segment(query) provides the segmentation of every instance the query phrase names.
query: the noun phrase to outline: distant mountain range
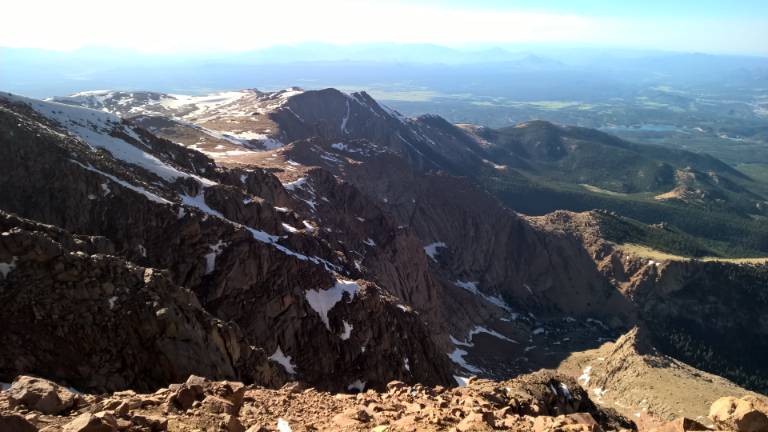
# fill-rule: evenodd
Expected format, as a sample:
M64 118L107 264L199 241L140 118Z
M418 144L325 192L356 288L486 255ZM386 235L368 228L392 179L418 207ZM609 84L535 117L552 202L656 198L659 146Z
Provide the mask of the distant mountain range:
M676 83L704 83L735 75L764 76L768 66L768 58L579 47L560 47L543 45L493 46L460 49L428 44L397 44L389 43L338 45L308 43L289 46L276 46L247 52L217 53L154 54L94 47L64 53L35 49L0 48L4 72L0 77L0 88L35 97L44 97L100 88L117 88L125 90L157 89L162 91L201 94L217 90L250 87L249 83L258 82L265 88L282 88L297 84L311 88L342 85L357 86L411 84L448 93L474 92L472 86L493 80L495 92L506 96L505 88L521 78L535 88L537 74L566 81L569 85L557 86L562 91L579 89L578 81L589 80L591 91L599 87L590 81L608 84L664 79ZM518 93L519 99L530 99L530 93ZM506 79L499 83L499 75Z

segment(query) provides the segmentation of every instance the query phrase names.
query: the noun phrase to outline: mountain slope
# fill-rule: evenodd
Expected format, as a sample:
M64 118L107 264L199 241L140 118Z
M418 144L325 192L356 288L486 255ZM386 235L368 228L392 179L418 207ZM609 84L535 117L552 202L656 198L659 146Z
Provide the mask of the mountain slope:
M398 306L398 301L374 285L358 279L347 249L335 250L322 237L317 221L305 219L254 194L258 188L272 189L270 195L296 208L302 207L287 195L280 182L263 171L229 171L216 168L208 158L204 164L194 163L202 155L173 145L173 149L202 175L191 173L169 159L164 147L171 144L123 123L87 123L104 113L49 103L34 102L3 95L0 115L4 155L1 165L4 172L0 202L2 209L77 233L105 236L114 244L114 254L143 266L166 269L172 282L194 290L203 307L218 317L236 322L252 345L261 347L286 370L320 386L342 389L359 380L375 387L395 378L447 384L451 379L447 358L438 354L420 317ZM20 290L15 269L2 279L7 289ZM89 384L63 370L60 377L87 388ZM124 151L106 152L104 144ZM139 155L140 159L120 158L126 154ZM366 319L372 312L380 318L373 321ZM67 111L65 122L56 115ZM404 367L404 359L409 359L410 367Z
M744 256L764 255L768 247L768 233L764 226L766 199L760 192L759 185L731 167L712 157L657 146L633 144L594 130L557 126L544 122L530 122L511 128L495 130L464 126L465 130L491 145L495 163L502 169L481 171L476 177L510 207L528 214L540 215L559 209L581 211L602 208L651 224L666 224L701 239L715 255Z
M561 141L578 140L578 146L557 145L561 128L545 126L542 146L534 134L518 143L496 143L431 115L407 120L363 94L347 95L333 89L291 94L246 92L251 95L188 117L188 113L148 113L148 108L120 125L140 136L135 144L181 173L169 180L136 165L127 165L111 156L82 147L77 152L79 164L63 163L69 157L41 148L4 166L12 181L3 189L2 208L76 232L108 236L119 253L142 265L168 269L174 281L193 290L209 314L236 322L252 343L312 383L339 390L357 380L379 387L389 378L448 383L451 374L505 378L543 367L555 368L572 353L594 348L636 326L647 330L663 354L690 362L691 366L727 376L742 385L763 391L768 370L756 362L766 347L745 342L765 339L765 329L753 325L764 305L764 268L683 260L651 260L628 252L615 243L644 238L647 245L681 242L689 249L707 255L711 245L678 231L656 230L616 217L608 223L606 213L556 213L539 218L522 216L500 191L483 189L489 180L525 179L587 146L637 155L641 148L601 136L593 144L587 130ZM272 136L282 144L269 150L243 143L243 153L215 152L215 146L200 153L195 145L201 137L243 132L236 119L269 119ZM102 187L81 177L83 168L92 175L108 174L162 200L136 211L132 204L86 199ZM692 170L717 169L717 177L739 184L746 182L708 158L691 156ZM44 182L46 167L63 165L70 182ZM7 110L34 118L39 115L16 105ZM655 156L646 160L685 170ZM17 139L8 141L19 153L24 148ZM672 205L651 199L650 208ZM262 104L277 97L281 102L270 107ZM11 119L4 127L18 134ZM28 198L52 191L37 201ZM37 118L41 126L57 128Z

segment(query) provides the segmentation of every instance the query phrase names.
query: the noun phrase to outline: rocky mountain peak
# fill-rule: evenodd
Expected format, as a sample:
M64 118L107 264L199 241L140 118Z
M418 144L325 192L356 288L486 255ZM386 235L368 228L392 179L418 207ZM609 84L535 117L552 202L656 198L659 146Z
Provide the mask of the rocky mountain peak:
M164 390L160 405L175 413L180 403L227 411L225 384L212 384L211 394L197 392L196 383L166 387L193 374L276 388L295 379L314 389L308 403L347 399L313 392L356 392L373 399L385 390L433 412L438 426L547 429L581 422L557 417L584 411L594 416L586 429L631 427L631 423L593 405L609 400L627 416L653 410L638 422L665 420L670 411L662 407L665 396L637 379L655 365L684 365L677 385L695 381L696 374L715 373L762 392L768 372L759 361L766 329L756 325L767 302L760 290L768 279L762 266L639 255L626 241L656 239L665 231L606 212L556 212L534 218L514 212L496 186L533 172L556 172L566 178L577 170L587 186L614 193L612 179L592 168L595 155L608 155L631 169L650 170L621 186L624 190L661 188L667 178L726 189L733 180L725 171L702 170L695 155L679 171L670 154L579 129L534 122L503 131L458 126L432 115L406 119L365 94L292 88L276 92L247 90L192 97L148 92L91 92L56 101L40 101L7 94L0 95L0 172L0 296L11 312L0 318L0 341L10 356L0 358L1 381L32 372L85 391ZM701 388L719 396L742 396L737 385L716 379ZM380 409L339 416L339 421L363 429ZM541 368L565 369L579 382L525 375ZM253 399L297 393L253 388ZM700 413L705 399L690 398L685 405ZM470 376L517 381L502 386ZM392 380L401 381L409 394L389 389ZM482 409L453 414L456 404ZM632 365L641 375L627 374L622 365ZM469 390L444 389L469 382ZM378 420L397 422L407 414ZM137 416L160 415L151 409ZM644 398L629 391L643 388Z

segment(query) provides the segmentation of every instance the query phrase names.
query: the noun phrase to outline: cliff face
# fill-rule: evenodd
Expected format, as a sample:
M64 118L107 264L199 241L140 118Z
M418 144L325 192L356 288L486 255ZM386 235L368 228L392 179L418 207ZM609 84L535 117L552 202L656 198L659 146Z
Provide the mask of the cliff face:
M604 239L599 220L606 215L598 213L575 214L566 212L558 212L535 220L544 229L569 231L591 253L597 269L630 301L636 313L638 323L646 330L650 340L661 352L705 371L725 377L745 387L762 392L768 391L767 370L763 360L767 352L768 329L764 323L768 299L768 271L765 266L733 262L711 262L673 259L654 260L627 253Z
M436 384L453 383L447 358L438 352L423 321L375 284L360 279L345 247L326 240L316 221L307 221L283 205L300 207L276 178L260 170L244 171L220 169L198 153L176 147L130 125L117 122L88 123L91 111L64 111L68 117L54 121L40 114L61 109L53 104L29 107L24 101L6 100L0 108L0 131L3 148L0 208L80 235L97 236L109 244L109 269L122 262L127 269L104 277L105 284L125 275L126 290L141 290L141 284L155 284L149 280L131 278L135 265L162 270L164 284L189 288L187 301L212 314L227 328L241 329L245 346L255 346L272 359L268 364L282 373L258 375L252 367L220 353L201 354L201 358L211 357L210 366L182 354L161 373L143 375L129 369L134 365L130 353L106 354L106 342L88 354L115 365L114 375L126 377L107 382L86 380L87 372L75 372L85 354L77 348L54 364L10 362L2 373L8 378L31 369L48 372L83 388L118 388L135 384L144 388L164 384L195 369L218 378L236 377L272 385L294 375L324 388L343 389L357 381L380 386L394 378ZM18 294L34 272L55 280L47 267L25 270L24 249L16 246L2 255L3 262L14 266L3 280L5 292ZM109 309L109 293L84 288L90 298L103 297L99 309L109 323L121 309ZM96 265L86 256L79 265L87 270L67 277L74 287L89 280ZM63 341L72 340L71 347L84 345L92 334L73 331ZM61 302L57 315L78 316L73 302ZM201 323L200 335L191 338L198 345L206 345L212 337ZM158 324L157 335L147 337L164 346L169 344L160 337L166 329ZM163 308L150 306L132 314L138 318ZM169 313L183 317L192 313L169 308ZM23 340L12 338L14 349L23 349ZM82 329L95 323L89 320L80 324ZM119 362L109 355L123 356ZM220 336L225 341L235 336Z
M21 373L33 373L58 379L84 388L105 389L133 388L149 391L160 383L178 381L192 373L276 385L286 380L286 374L268 362L264 351L253 347L235 324L217 319L202 308L194 293L173 283L166 272L138 266L114 254L114 245L105 237L77 236L57 228L23 219L1 212L0 217L0 263L5 263L0 288L4 311L0 319L3 354L0 358L0 374L9 378Z

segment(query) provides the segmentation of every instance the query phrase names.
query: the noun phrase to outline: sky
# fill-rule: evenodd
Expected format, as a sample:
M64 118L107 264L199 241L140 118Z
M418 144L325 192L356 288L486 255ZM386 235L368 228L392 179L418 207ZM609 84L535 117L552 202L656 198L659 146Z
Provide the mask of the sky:
M64 51L93 46L136 50L146 52L198 52L245 51L273 46L315 42L339 44L383 42L408 43L429 43L455 47L532 43L584 45L694 52L768 55L768 0L613 0L412 0L408 1L338 0L220 0L214 1L182 0L133 0L128 2L109 0L26 0L6 2L3 7L3 24L0 28L0 46L50 49Z

